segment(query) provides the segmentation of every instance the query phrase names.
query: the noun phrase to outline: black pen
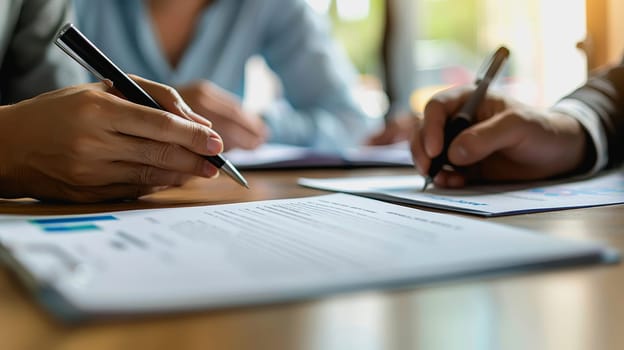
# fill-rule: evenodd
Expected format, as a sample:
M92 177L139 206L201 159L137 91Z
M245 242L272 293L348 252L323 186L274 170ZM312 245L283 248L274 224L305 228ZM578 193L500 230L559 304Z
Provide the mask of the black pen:
M486 95L488 87L509 55L509 50L504 47L500 47L494 54L486 65L488 67L484 76L476 81L477 88L469 97L458 113L453 116L445 125L444 130L444 139L443 150L436 158L432 159L428 174L425 180L425 184L422 190L424 191L443 167L444 165L449 164L448 157L448 150L450 145L457 135L467 128L472 124L478 109L483 100Z
M151 96L120 69L105 55L83 34L70 23L66 23L61 29L55 40L57 46L97 77L108 85L112 86L131 102L162 110L163 109ZM249 188L246 180L231 163L220 155L203 156L213 165L223 171L242 186Z

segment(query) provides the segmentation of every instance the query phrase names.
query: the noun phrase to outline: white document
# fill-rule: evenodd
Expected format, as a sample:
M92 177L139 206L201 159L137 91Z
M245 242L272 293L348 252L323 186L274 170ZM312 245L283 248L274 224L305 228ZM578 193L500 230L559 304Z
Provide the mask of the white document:
M495 186L468 187L464 189L447 189L429 188L423 192L424 178L419 175L321 179L302 178L298 181L300 185L324 190L356 194L387 201L424 206L486 216L495 216L575 208L619 204L624 203L624 172L618 171L589 179L568 182Z
M0 214L0 221L11 220L21 219L25 220L26 219L37 218L41 216L24 215L20 215L4 214Z
M326 196L201 207L123 212L85 216L60 217L37 220L16 220L0 222L0 254L23 278L49 309L63 317L191 310L287 300L346 290L395 286L475 274L541 267L549 264L605 262L618 256L597 243L568 241L524 230L472 219L426 212L350 195L335 194Z
M235 149L224 154L238 169L270 169L293 168L334 167L354 167L409 166L413 164L411 155L407 142L393 145L385 146L364 146L346 150L340 153L321 152L304 147L278 144L265 144L254 150L247 150Z

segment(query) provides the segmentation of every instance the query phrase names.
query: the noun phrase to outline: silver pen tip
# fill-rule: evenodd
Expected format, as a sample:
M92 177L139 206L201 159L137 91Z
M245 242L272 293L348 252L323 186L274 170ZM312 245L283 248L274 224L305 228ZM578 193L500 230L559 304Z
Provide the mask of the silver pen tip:
M224 172L238 183L243 186L249 189L249 186L247 181L238 171L229 161L226 161L224 165L222 166L220 170L224 171Z
M421 191L422 192L424 192L427 188L432 182L432 178L430 176L426 176L428 177L425 177L425 182L423 187Z

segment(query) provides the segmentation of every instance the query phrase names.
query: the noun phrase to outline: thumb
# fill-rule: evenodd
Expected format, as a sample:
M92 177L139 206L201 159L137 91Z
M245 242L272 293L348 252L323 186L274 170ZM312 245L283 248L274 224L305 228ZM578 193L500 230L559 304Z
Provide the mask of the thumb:
M508 112L493 117L477 124L465 130L457 136L451 144L448 152L449 160L452 164L459 166L465 166L473 164L483 160L498 151L512 147L519 144L523 139L527 131L527 124L523 118Z

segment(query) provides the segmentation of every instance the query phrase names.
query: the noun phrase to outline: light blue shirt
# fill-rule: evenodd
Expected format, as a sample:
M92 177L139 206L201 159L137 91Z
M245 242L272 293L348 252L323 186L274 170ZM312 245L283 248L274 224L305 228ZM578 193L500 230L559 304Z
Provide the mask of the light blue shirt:
M303 0L217 0L207 7L200 16L194 36L177 66L173 68L166 59L154 33L144 0L109 0L103 1L75 0L78 19L78 27L122 69L128 72L175 86L204 78L242 98L245 84L244 70L247 60L254 55L261 55L281 80L284 99L275 103L262 113L271 132L270 142L275 142L307 146L319 149L336 150L360 141L366 134L365 118L352 97L351 91L357 75L350 62L331 38L326 21L311 10Z

